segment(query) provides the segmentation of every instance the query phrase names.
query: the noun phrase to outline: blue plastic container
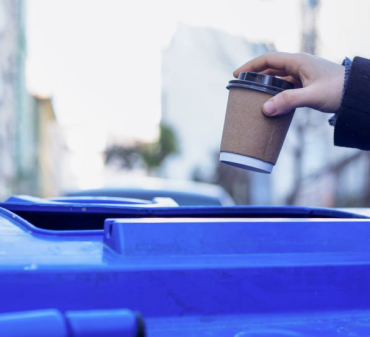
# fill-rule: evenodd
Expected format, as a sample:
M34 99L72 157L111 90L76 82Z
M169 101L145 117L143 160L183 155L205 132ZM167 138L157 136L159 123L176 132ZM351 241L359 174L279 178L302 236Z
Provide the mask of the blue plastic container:
M305 336L309 337L334 336L370 336L370 219L362 215L327 209L317 209L294 207L179 207L169 200L160 200L152 203L121 199L68 199L46 200L28 197L13 197L0 205L0 334L11 313L19 318L27 312L45 313L45 319L63 317L69 319L78 311L80 323L97 313L107 320L93 320L96 326L84 323L76 336L90 336L104 328L113 330L103 336L114 336L114 325L125 320L120 317L123 308L129 323L120 327L129 329L125 336L136 336L138 325L135 313L140 312L145 322L148 336L236 336L241 337L264 336ZM22 327L27 331L27 322Z

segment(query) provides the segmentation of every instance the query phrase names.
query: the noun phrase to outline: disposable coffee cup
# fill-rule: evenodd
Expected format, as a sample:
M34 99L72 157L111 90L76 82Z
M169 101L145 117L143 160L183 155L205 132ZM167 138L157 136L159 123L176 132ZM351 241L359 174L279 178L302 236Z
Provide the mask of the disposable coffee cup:
M271 173L277 161L293 116L294 110L286 114L280 116L270 117L265 116L262 112L262 105L273 96L285 90L295 88L292 83L276 77L260 73L244 72L239 74L238 79L232 80L228 84L229 94L222 137L220 155L220 161L226 164L246 169L263 173Z

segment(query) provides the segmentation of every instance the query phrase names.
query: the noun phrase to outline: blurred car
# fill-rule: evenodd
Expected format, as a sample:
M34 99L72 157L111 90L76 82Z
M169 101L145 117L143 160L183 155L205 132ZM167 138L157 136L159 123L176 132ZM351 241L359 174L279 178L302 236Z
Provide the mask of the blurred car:
M233 200L226 190L220 186L211 184L189 181L181 181L156 178L141 178L137 180L131 179L124 182L120 182L118 186L92 189L68 191L63 195L70 197L116 197L131 198L145 200L152 200L155 198L172 198L179 206L231 206L235 204Z

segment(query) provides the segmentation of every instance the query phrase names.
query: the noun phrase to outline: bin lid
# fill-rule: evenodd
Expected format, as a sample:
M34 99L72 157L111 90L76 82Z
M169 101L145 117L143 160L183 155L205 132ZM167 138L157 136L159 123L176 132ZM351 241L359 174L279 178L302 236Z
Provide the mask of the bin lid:
M299 331L301 322L307 322L307 328L316 327L325 328L337 324L333 311L342 316L345 310L356 310L357 318L370 303L367 292L370 275L370 235L369 218L337 210L296 207L203 207L155 206L91 202L63 201L16 197L1 204L0 215L0 312L54 308L63 312L70 310L110 309L125 307L140 311L148 322L148 333L153 336L194 335L204 336L206 332L215 336L247 336L249 332L266 332ZM320 314L315 318L310 314L321 310L330 314L331 323ZM286 317L288 312L307 315L304 320ZM275 320L278 330L267 315L280 315L281 321ZM252 326L251 316L262 318ZM344 318L339 324L346 324L350 321ZM347 316L353 321L353 313Z

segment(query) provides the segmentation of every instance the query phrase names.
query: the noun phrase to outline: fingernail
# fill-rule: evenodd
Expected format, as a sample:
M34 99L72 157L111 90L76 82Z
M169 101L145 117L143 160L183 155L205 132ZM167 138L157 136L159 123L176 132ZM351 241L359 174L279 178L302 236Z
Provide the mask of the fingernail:
M263 110L265 114L270 115L271 115L276 112L276 108L274 103L273 100L268 100L270 101L265 102L263 106Z

